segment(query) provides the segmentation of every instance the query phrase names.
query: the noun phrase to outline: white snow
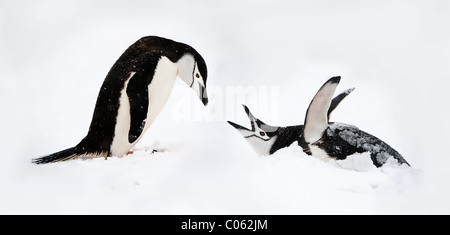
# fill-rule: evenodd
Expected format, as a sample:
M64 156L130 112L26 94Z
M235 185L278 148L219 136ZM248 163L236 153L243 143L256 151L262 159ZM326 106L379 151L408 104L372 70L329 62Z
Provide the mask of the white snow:
M450 3L446 1L248 1L122 1L1 1L0 6L0 124L0 214L450 214L450 158L448 154L450 109L444 108L449 96L450 33L445 28L450 19ZM127 47L141 37L147 35L158 35L187 43L199 51L207 61L209 106L205 109L192 90L178 79L172 94L159 116L136 146L134 154L120 158L77 160L45 165L32 165L30 159L75 146L87 132L100 86L112 65ZM258 157L244 139L226 120L241 123L248 120L240 104L246 103L256 117L271 125L282 126L303 124L306 108L319 87L329 78L338 75L342 78L335 94L350 87L357 87L332 114L331 121L352 124L393 146L413 167L357 168L361 163L325 162L306 155L297 145L283 149L271 156ZM226 91L238 87L256 92L245 103ZM152 147L163 151L152 154ZM260 90L275 90L274 95Z

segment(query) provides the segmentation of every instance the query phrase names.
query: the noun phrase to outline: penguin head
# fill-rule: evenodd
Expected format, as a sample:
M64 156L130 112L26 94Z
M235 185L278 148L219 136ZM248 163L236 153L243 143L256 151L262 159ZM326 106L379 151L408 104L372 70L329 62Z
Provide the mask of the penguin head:
M247 106L243 105L243 106L251 124L251 130L235 123L230 121L227 122L236 129L249 143L253 148L258 155L270 155L270 150L278 135L279 127L268 125L253 116Z
M178 75L187 85L191 87L205 106L208 104L208 98L206 90L207 73L207 69L206 64L203 58L195 50L186 53L178 60L179 70Z

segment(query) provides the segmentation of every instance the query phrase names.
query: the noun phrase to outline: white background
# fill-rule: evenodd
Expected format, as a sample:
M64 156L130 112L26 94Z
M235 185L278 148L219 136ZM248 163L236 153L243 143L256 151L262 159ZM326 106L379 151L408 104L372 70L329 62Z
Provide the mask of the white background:
M367 214L448 214L450 210L450 157L448 153L450 73L450 3L446 1L219 1L0 1L0 8L0 137L0 214L335 214L350 213ZM189 44L202 54L208 65L208 86L216 91L210 91L210 106L205 109L187 86L178 81L171 97L158 118L137 146L135 154L121 158L79 160L42 166L31 165L31 159L77 145L87 132L99 89L109 69L125 49L141 36L158 35ZM352 124L382 139L400 152L414 169L373 169L363 172L341 169L307 156L294 146L269 157L257 157L247 143L225 120L231 120L247 126L244 112L237 100L225 98L227 87L275 87L278 92L272 99L262 95L255 105L248 104L255 115L269 124L282 126L302 124L308 104L319 87L329 78L338 75L343 76L337 92L350 87L357 88L333 113L332 120ZM185 112L222 113L216 120L180 117L180 104L187 105ZM143 148L163 147L168 151L151 155ZM266 102L272 105L271 113L263 110Z

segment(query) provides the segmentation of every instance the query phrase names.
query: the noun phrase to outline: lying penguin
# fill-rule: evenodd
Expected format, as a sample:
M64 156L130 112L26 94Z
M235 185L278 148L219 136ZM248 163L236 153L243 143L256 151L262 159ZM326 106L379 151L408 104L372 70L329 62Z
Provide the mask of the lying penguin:
M339 77L333 77L326 82L319 90L314 97L309 106L306 114L303 133L300 139L299 144L308 155L312 155L319 158L329 158L342 160L355 153L361 153L368 152L373 163L376 167L380 167L386 163L390 158L394 159L400 165L405 164L409 166L409 163L393 148L378 138L370 134L365 132L354 126L342 123L330 123L328 119L328 109L330 105L330 101L341 78Z
M330 123L329 118L330 114L339 102L331 99L340 80L340 77L333 77L326 82L315 95L308 108L305 119L304 126L289 127L292 130L299 129L294 134L297 139L293 138L293 142L298 139L298 143L302 148L305 153L326 161L332 159L343 160L352 154L369 152L372 163L377 167L381 167L391 158L400 165L405 164L410 167L408 162L393 148L378 138L370 134L365 132L354 126L342 123ZM268 153L271 154L280 148L275 147L276 139L271 141L267 139L264 146L263 142L259 141L259 148L258 153L264 153L263 149L270 149ZM348 90L344 93L349 93L353 90ZM239 125L229 123L236 127ZM263 123L260 125L266 129ZM266 136L266 132L262 135ZM300 133L298 136L295 134Z
M193 48L186 44L155 36L148 36L140 39L130 46L120 57L109 71L99 92L90 127L86 137L76 146L59 152L35 159L31 162L38 164L69 160L81 157L94 157L123 156L129 153L130 149L139 141L163 108L172 90L176 77L179 76L186 84L192 88L205 106L209 103L206 91L207 70L206 63L200 54Z
M285 127L273 126L266 124L252 114L247 106L243 105L245 111L250 121L251 126L251 130L230 121L227 122L234 127L247 141L252 147L257 154L261 156L266 155L270 155L281 149L289 146L294 142L298 141L303 132L303 125L289 126ZM354 90L354 87L343 92L332 100L328 113L328 117L332 112L344 98Z

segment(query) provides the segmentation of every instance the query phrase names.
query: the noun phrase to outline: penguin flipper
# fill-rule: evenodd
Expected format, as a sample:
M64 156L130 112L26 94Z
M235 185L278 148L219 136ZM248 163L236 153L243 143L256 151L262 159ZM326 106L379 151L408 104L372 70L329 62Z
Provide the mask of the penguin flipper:
M324 84L322 86L316 94L310 104L307 111L305 119L303 136L304 140L308 143L313 143L321 138L328 125L328 111L331 104L331 100L336 88L340 81L340 76L331 78Z
M349 88L332 99L327 115L329 121L329 119L331 114L334 110L340 103L343 99L347 97L355 88Z
M148 89L148 77L154 75L144 71L134 73L128 84L126 91L129 99L130 109L130 126L128 138L130 144L136 141L142 133L147 119L147 115L149 102Z

